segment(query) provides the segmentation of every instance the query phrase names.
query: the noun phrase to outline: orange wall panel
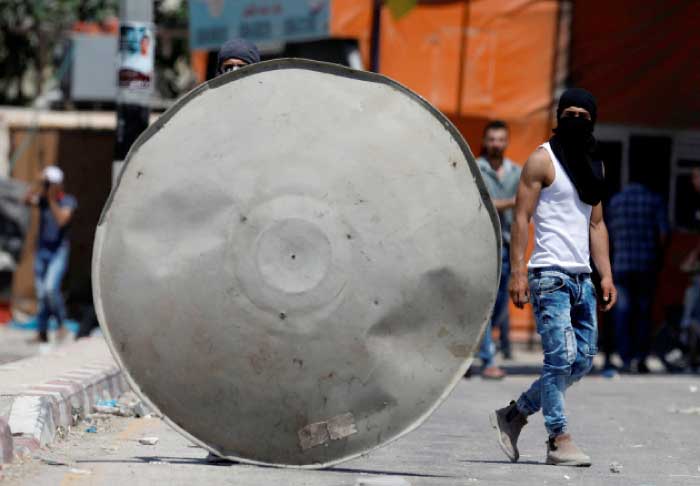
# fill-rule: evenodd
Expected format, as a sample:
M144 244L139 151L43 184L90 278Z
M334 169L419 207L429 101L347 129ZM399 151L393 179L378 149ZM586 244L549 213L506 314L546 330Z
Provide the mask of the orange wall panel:
M447 114L454 114L457 110L458 88L462 42L463 23L467 13L467 2L442 2L435 4L420 4L408 14L398 19L394 18L388 8L384 7L382 12L380 54L380 72L395 79L424 97Z
M364 66L369 66L373 0L331 0L330 32L332 38L344 38L357 39Z
M532 151L550 136L552 99L558 16L558 6L556 0L501 0L497 2L484 0L458 1L420 4L405 16L395 19L387 8L383 9L380 54L380 71L420 94L448 115L463 133L474 152L478 154L481 142L481 130L488 120L498 118L511 124L511 145L508 156L522 164Z
M190 61L191 67L195 75L197 83L202 83L206 81L208 57L209 53L205 50L192 50L190 54Z
M533 113L549 109L553 90L553 75L558 17L557 1L501 0L497 2L480 0L470 2L469 23L466 33L466 51L462 90L461 111L463 115L472 115L511 119L526 117Z

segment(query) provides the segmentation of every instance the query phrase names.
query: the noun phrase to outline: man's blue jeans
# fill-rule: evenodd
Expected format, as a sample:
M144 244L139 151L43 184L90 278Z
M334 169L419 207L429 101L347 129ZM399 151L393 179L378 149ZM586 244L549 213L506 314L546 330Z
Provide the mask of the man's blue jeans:
M484 368L492 366L496 349L493 342L492 333L493 327L498 327L500 330L501 349L505 352L509 350L510 345L509 340L509 319L508 308L509 300L508 285L510 274L509 249L509 245L504 244L502 252L502 266L500 282L491 320L490 320L484 333L478 355L482 362Z
M38 249L35 258L34 266L35 276L35 286L39 307L37 319L38 331L44 337L48 329L49 318L54 315L60 327L67 316L61 290L61 283L67 267L69 255L69 246L65 244L54 250Z
M589 274L575 274L556 268L530 270L529 283L538 331L541 337L544 356L544 364L541 376L518 400L517 407L523 414L530 415L542 409L546 428L550 436L559 435L566 432L567 422L564 407L564 397L566 389L589 372L592 367L593 358L597 352L597 325L595 288Z

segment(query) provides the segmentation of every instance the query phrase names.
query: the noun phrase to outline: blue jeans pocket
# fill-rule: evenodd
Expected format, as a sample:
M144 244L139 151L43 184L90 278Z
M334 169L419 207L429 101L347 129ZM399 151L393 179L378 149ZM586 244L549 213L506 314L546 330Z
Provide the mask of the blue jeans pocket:
M541 329L540 333L542 340L542 344L544 355L544 363L546 370L551 373L556 374L568 374L573 363L575 362L577 354L577 348L575 336L573 330L569 327L552 326L546 329Z
M546 275L542 276L536 280L536 290L539 295L551 293L559 290L564 287L565 283L564 278L554 275Z
M566 356L567 362L572 363L575 361L577 352L577 346L575 334L571 327L564 328L565 346Z

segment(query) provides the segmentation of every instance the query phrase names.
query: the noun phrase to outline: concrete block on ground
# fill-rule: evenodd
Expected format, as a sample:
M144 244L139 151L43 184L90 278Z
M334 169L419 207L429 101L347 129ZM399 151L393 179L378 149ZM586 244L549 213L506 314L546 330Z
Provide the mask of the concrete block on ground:
M13 438L11 432L6 420L0 416L0 464L6 463L10 463L14 457Z
M122 372L113 359L102 338L90 338L58 348L51 353L0 366L2 409L10 441L10 460L13 448L15 453L27 453L51 443L74 424L77 417L91 413L94 406L99 400L117 398L130 389ZM1 433L0 437L4 448L6 440Z

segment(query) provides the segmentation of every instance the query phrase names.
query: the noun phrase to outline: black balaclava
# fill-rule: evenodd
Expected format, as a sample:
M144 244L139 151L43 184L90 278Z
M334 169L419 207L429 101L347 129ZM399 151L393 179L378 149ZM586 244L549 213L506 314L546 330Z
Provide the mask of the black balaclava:
M252 64L260 61L260 55L257 47L252 43L244 39L237 38L228 41L222 45L218 53L217 60L217 74L223 74L222 67L222 63L227 60L234 58L242 60L247 64Z
M604 192L604 178L603 165L601 161L592 159L596 145L596 141L593 135L593 130L597 115L597 109L596 100L590 92L579 88L572 88L565 91L560 98L557 110L557 116L558 124L550 141L552 150L576 188L580 198L584 203L594 206L601 202ZM562 117L562 113L569 107L577 107L585 109L591 114L591 121L581 116L575 117Z

